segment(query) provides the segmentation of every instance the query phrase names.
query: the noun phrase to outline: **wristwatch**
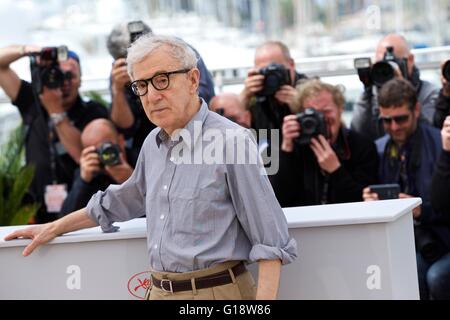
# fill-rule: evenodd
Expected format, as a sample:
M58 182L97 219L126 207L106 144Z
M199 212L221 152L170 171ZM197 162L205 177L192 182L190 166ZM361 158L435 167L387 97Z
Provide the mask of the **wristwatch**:
M67 113L66 112L63 112L59 113L51 113L50 116L52 122L54 126L56 126L60 123L67 117Z

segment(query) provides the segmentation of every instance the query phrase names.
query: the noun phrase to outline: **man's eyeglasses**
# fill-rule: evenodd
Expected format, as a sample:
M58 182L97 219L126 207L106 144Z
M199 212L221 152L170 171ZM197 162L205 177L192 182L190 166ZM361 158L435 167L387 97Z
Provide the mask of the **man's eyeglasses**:
M138 80L132 82L131 85L134 94L138 96L143 96L147 94L149 81L155 89L159 91L165 90L169 87L170 83L170 75L177 74L181 74L189 72L192 69L183 69L170 72L159 73L148 79Z
M384 124L389 125L394 121L396 124L400 125L405 123L409 120L410 116L410 114L404 114L406 115L390 116L380 116L379 118Z

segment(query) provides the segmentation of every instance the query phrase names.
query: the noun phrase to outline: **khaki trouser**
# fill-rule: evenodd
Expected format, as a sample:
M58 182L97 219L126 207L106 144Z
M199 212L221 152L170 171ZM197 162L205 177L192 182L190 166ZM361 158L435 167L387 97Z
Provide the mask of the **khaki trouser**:
M230 261L209 268L191 272L181 273L158 272L152 271L152 276L160 280L162 279L177 280L186 280L191 279L193 290L177 292L173 293L164 291L158 288L154 287L149 288L146 294L146 300L254 300L256 295L256 285L251 275L248 270L236 277L230 269L240 262ZM233 282L228 284L196 290L194 279L214 274L228 269Z

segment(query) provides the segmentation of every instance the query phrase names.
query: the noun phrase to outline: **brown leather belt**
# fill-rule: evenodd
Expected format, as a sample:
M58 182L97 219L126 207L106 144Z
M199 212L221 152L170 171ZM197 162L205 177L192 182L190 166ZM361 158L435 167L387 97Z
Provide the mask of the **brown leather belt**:
M198 278L195 278L195 285L196 289L201 289L213 287L228 284L234 282L228 270L227 270L214 274ZM151 276L152 282L152 286L161 289L162 291L174 293L176 292L193 290L191 280L176 280L162 279L160 280L153 277L153 275ZM231 269L235 277L236 277L245 272L247 267L242 263L240 263Z

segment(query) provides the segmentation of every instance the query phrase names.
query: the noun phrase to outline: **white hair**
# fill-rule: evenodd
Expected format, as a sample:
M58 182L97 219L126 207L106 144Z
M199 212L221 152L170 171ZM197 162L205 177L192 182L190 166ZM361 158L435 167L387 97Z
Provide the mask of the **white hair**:
M127 61L127 66L130 77L134 79L133 74L133 65L142 61L156 50L162 47L167 47L167 54L181 63L181 68L191 69L197 66L198 59L195 52L187 43L180 39L175 37L147 34L140 37L128 48Z

